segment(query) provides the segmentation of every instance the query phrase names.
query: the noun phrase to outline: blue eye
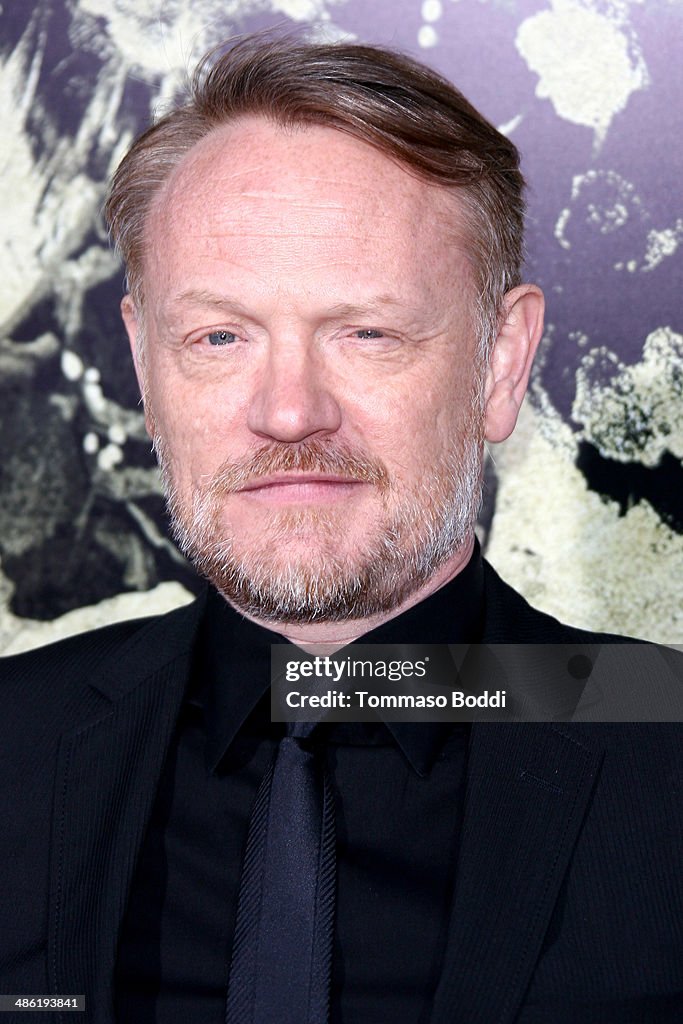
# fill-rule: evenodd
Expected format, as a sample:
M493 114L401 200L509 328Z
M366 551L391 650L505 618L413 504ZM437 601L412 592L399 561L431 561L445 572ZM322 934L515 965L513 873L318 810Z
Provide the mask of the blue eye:
M383 337L384 336L382 331L374 329L360 329L355 332L356 336L362 340L370 340Z
M218 346L231 344L237 341L237 336L232 332L224 330L219 330L208 333L206 336L210 345Z

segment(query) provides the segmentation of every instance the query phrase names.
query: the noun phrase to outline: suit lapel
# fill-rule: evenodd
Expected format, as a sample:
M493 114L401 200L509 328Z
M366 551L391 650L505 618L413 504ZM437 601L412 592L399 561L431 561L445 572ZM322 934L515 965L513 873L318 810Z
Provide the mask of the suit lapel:
M514 1018L530 979L583 819L603 755L601 749L592 749L572 736L570 727L536 724L528 725L474 725L472 731L465 810L452 914L442 975L435 998L431 1024L449 1024L458 1019L473 1024L509 1024Z
M101 714L62 737L57 764L50 879L48 956L51 990L58 993L84 993L92 1024L109 1024L113 1019L112 983L118 935L135 864L190 670L192 644L201 608L201 601L154 622L125 647L109 672L90 683L110 700Z

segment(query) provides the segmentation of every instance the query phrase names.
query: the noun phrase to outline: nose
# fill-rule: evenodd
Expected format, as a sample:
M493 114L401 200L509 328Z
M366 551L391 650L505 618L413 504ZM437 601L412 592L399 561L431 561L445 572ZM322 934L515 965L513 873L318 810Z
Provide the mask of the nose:
M341 424L341 408L331 389L330 375L326 368L322 354L314 349L313 343L302 338L288 341L271 340L263 369L249 408L248 425L251 432L264 439L292 443L336 432Z

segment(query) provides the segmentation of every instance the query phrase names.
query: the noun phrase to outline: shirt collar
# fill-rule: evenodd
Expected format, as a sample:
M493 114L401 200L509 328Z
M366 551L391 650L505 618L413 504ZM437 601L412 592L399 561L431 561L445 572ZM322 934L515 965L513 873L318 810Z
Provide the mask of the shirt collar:
M241 728L268 691L270 683L270 645L290 642L285 638L254 623L240 614L214 589L210 587L204 616L199 630L192 684L188 700L204 710L207 736L207 768L214 771ZM358 642L383 644L404 643L475 643L481 641L484 613L484 573L479 543L475 540L474 552L465 568L441 588L422 601L358 638ZM428 774L454 724L446 722L384 722L385 726L415 771L422 776ZM275 735L284 729L276 724L272 727Z

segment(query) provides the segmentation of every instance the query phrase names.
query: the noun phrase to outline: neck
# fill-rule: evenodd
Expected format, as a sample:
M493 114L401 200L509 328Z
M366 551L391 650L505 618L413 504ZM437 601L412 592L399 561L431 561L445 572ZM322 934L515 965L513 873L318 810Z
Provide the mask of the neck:
M332 653L373 630L424 600L456 577L468 564L474 547L475 539L473 532L468 541L421 586L390 611L361 619L348 619L341 622L320 622L300 624L266 621L255 616L247 615L250 620L270 631L278 633L297 646L310 653Z

